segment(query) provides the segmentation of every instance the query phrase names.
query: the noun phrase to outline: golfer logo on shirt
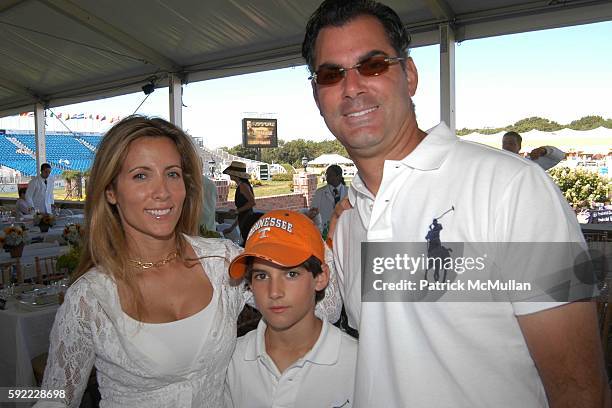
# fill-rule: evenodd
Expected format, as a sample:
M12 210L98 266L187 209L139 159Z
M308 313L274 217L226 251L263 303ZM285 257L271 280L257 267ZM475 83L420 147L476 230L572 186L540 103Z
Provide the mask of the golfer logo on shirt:
M425 271L424 279L428 281L428 272L433 269L433 278L435 282L446 282L448 269L444 267L447 259L450 259L450 254L453 250L442 245L440 237L440 234L443 229L443 227L439 220L450 212L454 211L454 206L451 206L451 208L438 217L433 219L432 223L429 226L429 228L425 238L427 242L427 267ZM440 281L440 273L444 274L443 275Z

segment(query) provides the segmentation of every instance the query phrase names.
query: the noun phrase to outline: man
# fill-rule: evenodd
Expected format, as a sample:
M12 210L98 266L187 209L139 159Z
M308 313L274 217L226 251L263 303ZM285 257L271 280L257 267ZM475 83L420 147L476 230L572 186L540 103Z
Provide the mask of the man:
M422 242L434 223L442 242L523 242L540 241L583 242L576 219L551 179L529 162L473 143L460 141L443 123L426 132L418 129L412 99L416 92L419 77L414 63L407 55L409 37L396 13L385 5L365 0L331 0L323 2L308 22L302 52L312 73L313 97L329 129L345 147L359 170L347 195L353 207L341 215L334 236L334 254L350 324L360 331L354 407L559 407L599 407L610 402L598 333L594 303L473 303L361 302L361 243L368 241L391 242Z
M54 187L54 180L52 176L50 176L51 172L51 167L49 163L43 163L40 168L40 175L32 179L29 183L26 192L26 200L30 206L34 208L34 210L40 213L52 213L54 201L53 191Z
M547 170L557 165L562 160L565 158L565 152L553 146L542 146L532 150L529 154L529 158L538 164L543 170ZM522 138L518 132L511 131L504 134L502 138L502 149L517 154L521 151Z
M345 184L343 176L343 171L341 167L337 165L331 165L326 170L326 185L316 190L308 216L315 221L315 223L323 234L325 239L329 228L329 222L336 205L341 199L345 198L348 190Z
M204 227L208 231L212 231L216 232L216 222L215 218L216 212L216 207L218 191L215 182L206 176L203 176L203 187L202 198L203 202L199 220L200 227Z

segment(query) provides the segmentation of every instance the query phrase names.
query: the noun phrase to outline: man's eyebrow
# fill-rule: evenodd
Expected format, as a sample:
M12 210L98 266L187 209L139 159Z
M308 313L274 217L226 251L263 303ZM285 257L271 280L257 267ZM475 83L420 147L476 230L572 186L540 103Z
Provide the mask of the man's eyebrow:
M367 59L372 57L374 56L383 55L388 56L387 52L380 50L372 50L362 55L358 58L358 63L360 63ZM341 65L333 63L327 62L326 62L319 65L318 68L323 67L341 67ZM342 68L346 68L348 67L344 67Z

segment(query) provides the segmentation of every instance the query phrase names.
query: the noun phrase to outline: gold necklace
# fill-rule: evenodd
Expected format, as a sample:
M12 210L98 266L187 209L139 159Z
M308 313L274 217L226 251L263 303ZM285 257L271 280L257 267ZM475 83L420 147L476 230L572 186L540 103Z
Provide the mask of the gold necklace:
M156 268L165 265L169 263L177 258L178 254L177 250L174 250L161 260L154 262L144 262L140 260L129 259L127 260L136 267L144 270L152 268Z

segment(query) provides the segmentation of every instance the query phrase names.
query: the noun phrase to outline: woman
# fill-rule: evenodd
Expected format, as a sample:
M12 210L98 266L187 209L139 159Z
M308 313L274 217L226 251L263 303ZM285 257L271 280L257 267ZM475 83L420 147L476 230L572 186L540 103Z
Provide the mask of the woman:
M237 186L234 201L236 208L237 219L231 226L223 231L224 234L228 234L238 225L241 233L242 241L246 242L250 229L259 217L253 211L255 204L255 199L252 186L249 181L250 176L246 171L246 167L245 163L237 161L232 161L229 167L226 168L222 173L229 175L231 180L235 182Z
M226 264L241 250L228 240L194 238L200 213L202 180L199 158L189 136L165 120L132 116L118 123L105 136L98 148L88 185L85 214L87 227L84 250L75 278L57 314L52 332L49 356L42 386L46 389L64 389L67 397L60 403L39 401L37 406L61 406L78 407L92 367L95 363L103 407L221 407L225 373L236 341L236 319L244 304L244 289L230 285Z

